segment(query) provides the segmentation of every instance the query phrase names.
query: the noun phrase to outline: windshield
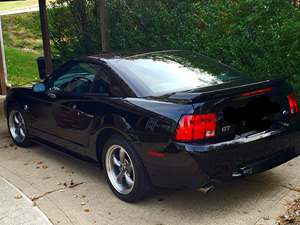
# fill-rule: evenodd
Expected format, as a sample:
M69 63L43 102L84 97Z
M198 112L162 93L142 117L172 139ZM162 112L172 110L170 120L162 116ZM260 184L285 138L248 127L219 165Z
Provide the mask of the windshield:
M123 75L133 88L141 90L143 96L158 96L171 93L178 92L207 87L230 82L234 80L241 79L242 75L236 71L207 57L190 52L180 51L175 51L173 52L165 52L142 55L118 60L114 60L112 64L113 68Z

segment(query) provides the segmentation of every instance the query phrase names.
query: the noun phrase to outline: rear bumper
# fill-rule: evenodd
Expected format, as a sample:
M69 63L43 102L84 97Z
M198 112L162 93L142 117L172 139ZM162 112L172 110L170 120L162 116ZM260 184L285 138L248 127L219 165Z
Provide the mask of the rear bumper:
M168 152L165 157L151 162L146 165L150 176L154 185L163 187L186 188L198 188L216 181L226 181L242 177L251 175L265 171L280 165L296 157L300 154L300 131L282 131L282 132L263 137L256 140L254 139L248 142L227 142L222 144L202 146L178 143L173 143L168 148Z

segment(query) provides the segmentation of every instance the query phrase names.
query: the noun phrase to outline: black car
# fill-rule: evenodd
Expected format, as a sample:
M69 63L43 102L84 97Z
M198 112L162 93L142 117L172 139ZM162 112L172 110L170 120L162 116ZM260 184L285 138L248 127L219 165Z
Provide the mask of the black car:
M185 51L164 51L119 58L88 57L69 61L42 82L30 88L13 88L8 94L5 105L9 130L12 138L17 145L27 148L33 142L54 146L59 149L67 149L100 162L104 169L107 180L113 192L121 199L128 202L138 201L147 195L155 187L180 188L201 188L208 191L217 181L225 181L250 175L270 169L296 157L300 153L297 147L298 131L298 103L291 85L283 78L276 78L269 80L255 80L231 68L205 56Z

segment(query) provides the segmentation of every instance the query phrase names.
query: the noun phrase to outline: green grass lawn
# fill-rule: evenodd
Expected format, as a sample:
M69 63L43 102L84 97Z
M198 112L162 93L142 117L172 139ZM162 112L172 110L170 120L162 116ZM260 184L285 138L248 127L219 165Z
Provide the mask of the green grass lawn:
M14 48L8 47L5 48L8 74L8 82L14 86L18 86L28 84L39 79L38 74L38 70L36 60L36 59L41 55L31 51L26 51Z
M36 61L37 57L42 56L42 43L40 30L40 26L38 18L38 13L27 13L23 14L3 16L2 21L4 41L8 74L8 82L14 86L17 86L32 82L38 79L38 70Z
M39 20L39 16L37 12L33 13L29 13L14 15L8 15L2 17L2 22L4 41L5 46L13 47L15 48L33 51L40 52L42 51L42 44L40 26Z

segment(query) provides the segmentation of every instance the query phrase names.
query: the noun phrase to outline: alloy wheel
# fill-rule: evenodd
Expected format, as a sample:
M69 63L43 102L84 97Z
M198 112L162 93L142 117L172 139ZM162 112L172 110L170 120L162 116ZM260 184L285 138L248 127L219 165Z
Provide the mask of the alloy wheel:
M117 145L114 145L109 148L107 152L105 161L107 173L109 179L113 187L121 194L126 195L130 194L134 187L135 181L135 172L133 164L131 159L129 155L125 149L121 146Z
M22 115L19 111L14 110L12 111L11 112L9 118L9 129L11 134L13 138L17 143L21 143L25 141L26 137L26 126L25 121Z

